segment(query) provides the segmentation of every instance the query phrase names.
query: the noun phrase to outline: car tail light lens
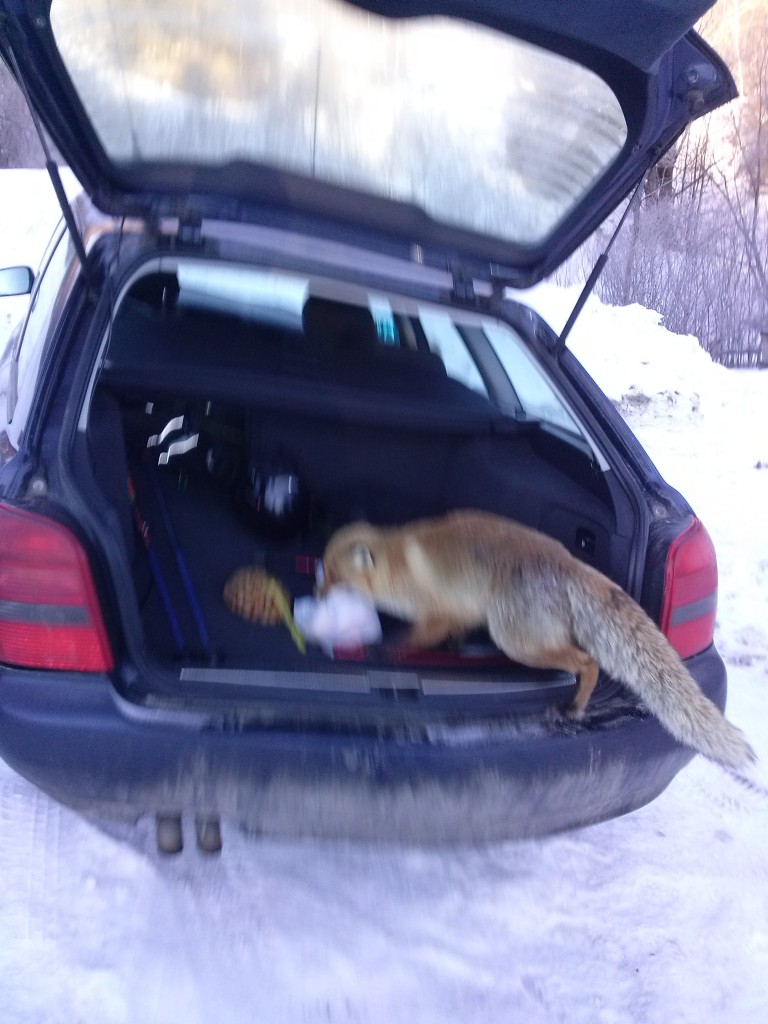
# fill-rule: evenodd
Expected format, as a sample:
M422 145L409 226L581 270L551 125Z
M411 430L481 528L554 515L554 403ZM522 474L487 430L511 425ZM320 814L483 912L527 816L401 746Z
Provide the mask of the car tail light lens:
M660 625L672 645L683 658L689 657L706 649L712 643L716 619L717 599L717 565L714 547L707 531L698 519L694 520L670 545L666 564L664 589Z
M0 662L18 666L89 672L108 672L114 664L88 561L76 537L61 524L40 515L0 505Z

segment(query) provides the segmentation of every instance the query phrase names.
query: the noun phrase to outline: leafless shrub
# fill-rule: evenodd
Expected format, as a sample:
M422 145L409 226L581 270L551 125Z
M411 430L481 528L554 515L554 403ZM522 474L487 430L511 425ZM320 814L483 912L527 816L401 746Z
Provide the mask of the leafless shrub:
M664 325L675 332L695 334L713 358L728 365L768 366L768 10L762 0L732 0L713 9L707 24L699 27L726 58L737 79L741 97L702 127L697 126L683 137L672 162L667 157L661 170L651 174L641 205L626 224L595 291L606 302L619 305L635 302L662 312ZM606 242L610 225L588 240L556 277L567 283L585 278Z
M761 166L755 158L754 138L748 150L752 163L743 173L740 148L731 149L728 162L717 164L705 132L684 139L666 194L647 192L637 212L630 217L612 250L611 256L595 291L608 304L625 305L634 301L663 314L663 324L676 333L694 334L713 358L728 365L768 366L768 214L764 194L768 161ZM607 240L607 227L583 245L556 278L567 283L586 276Z

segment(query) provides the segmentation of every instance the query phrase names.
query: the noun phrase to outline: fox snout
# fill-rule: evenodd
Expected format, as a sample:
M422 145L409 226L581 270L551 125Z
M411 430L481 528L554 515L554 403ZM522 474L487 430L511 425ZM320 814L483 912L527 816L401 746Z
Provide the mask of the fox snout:
M318 562L316 570L316 580L314 590L315 597L323 599L333 587L345 582L343 574L338 572L334 567L331 560L325 557Z
M331 542L324 554L318 575L315 594L322 597L333 587L339 585L346 585L366 593L373 593L375 568L373 557L369 545L352 537L343 544Z

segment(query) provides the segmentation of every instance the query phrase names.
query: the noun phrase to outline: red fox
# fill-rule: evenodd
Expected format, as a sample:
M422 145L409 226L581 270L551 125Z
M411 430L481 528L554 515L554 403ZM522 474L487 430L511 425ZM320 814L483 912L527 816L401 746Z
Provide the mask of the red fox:
M484 625L497 646L510 658L531 667L559 669L575 674L579 683L568 714L581 718L596 684L600 667L634 691L676 740L737 773L757 758L744 736L703 693L663 634L635 601L606 576L572 556L557 540L513 521L485 512L467 510L382 529L356 522L333 534L323 555L324 590L342 582L367 594L378 608L413 623L407 642L413 646L433 646L450 637Z

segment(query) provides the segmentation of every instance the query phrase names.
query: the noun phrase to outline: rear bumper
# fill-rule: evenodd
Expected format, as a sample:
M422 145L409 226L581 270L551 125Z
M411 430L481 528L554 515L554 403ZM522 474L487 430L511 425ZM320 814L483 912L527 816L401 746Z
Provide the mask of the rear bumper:
M63 803L89 814L134 819L146 813L197 812L233 820L264 834L426 842L476 842L543 835L596 822L628 812L654 799L693 755L678 745L651 716L597 714L583 726L563 728L527 723L501 729L476 726L442 730L428 740L258 728L243 730L200 728L183 716L136 714L117 698L107 679L0 669L0 754L17 772ZM723 708L726 690L725 666L714 648L687 662L705 692Z

